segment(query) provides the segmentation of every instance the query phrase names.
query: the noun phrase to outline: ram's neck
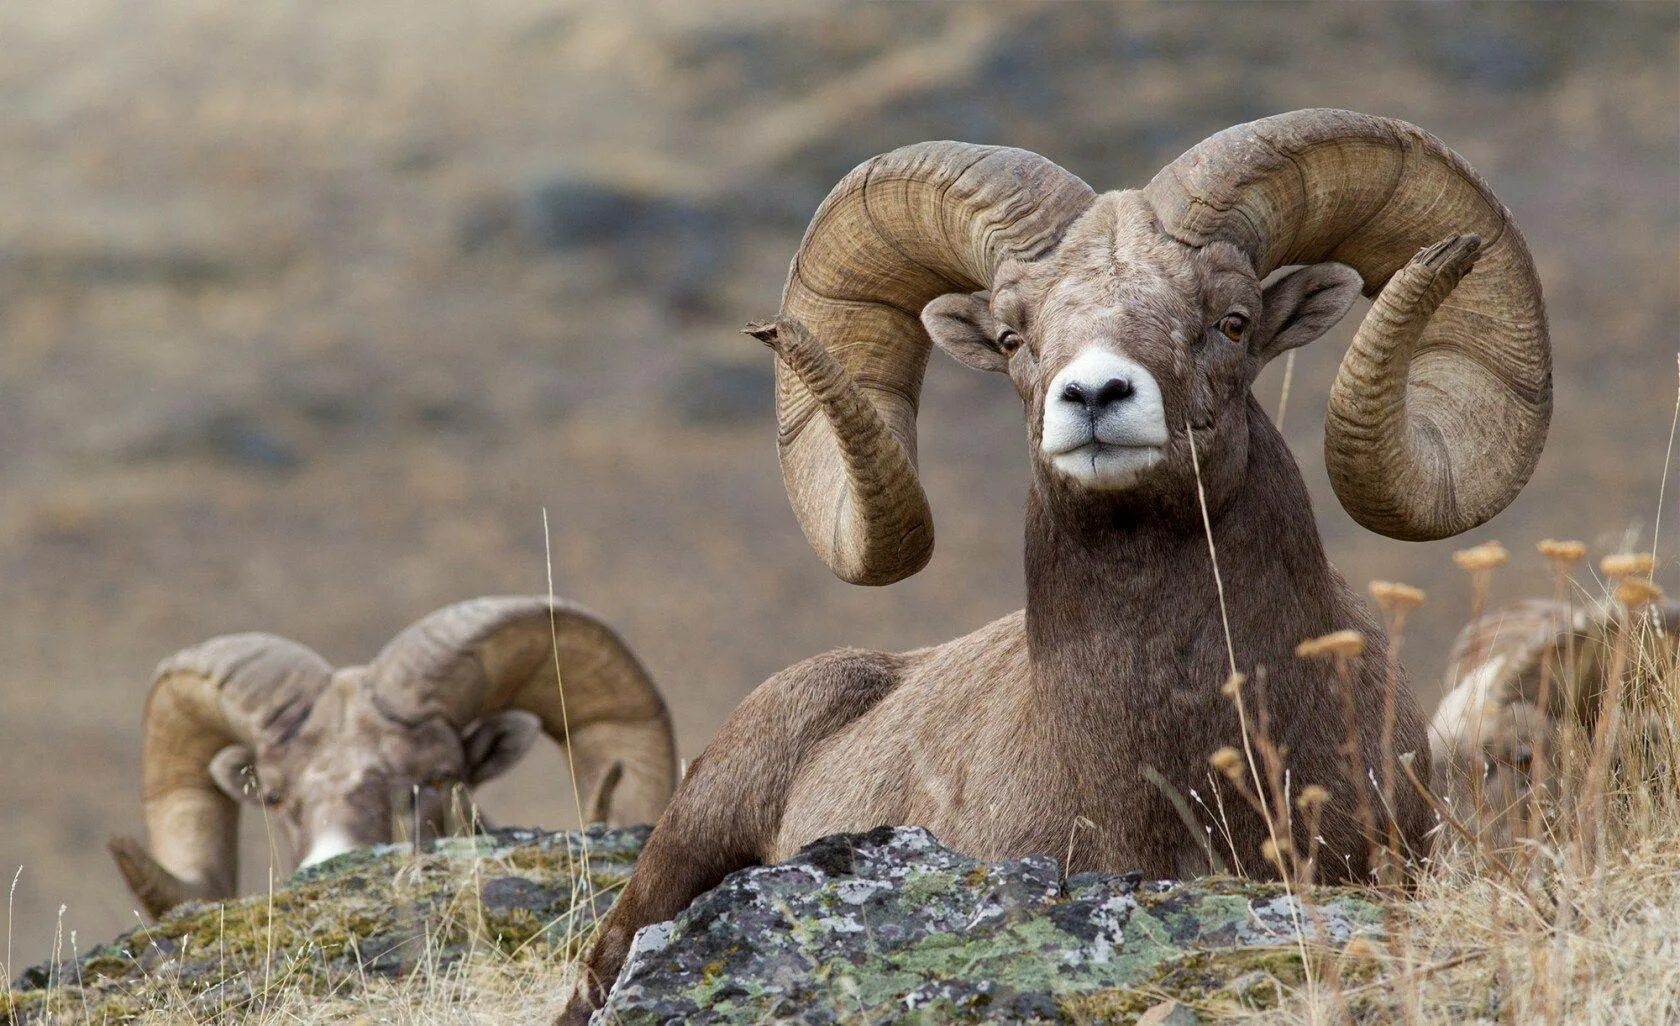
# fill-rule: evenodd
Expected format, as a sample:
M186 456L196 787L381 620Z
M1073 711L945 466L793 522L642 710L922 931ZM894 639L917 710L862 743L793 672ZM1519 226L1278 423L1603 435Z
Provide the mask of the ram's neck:
M1061 713L1134 749L1172 727L1173 710L1191 711L1213 701L1229 671L1225 631L1207 536L1197 509L1188 516L1137 515L1100 524L1074 523L1053 511L1035 488L1028 502L1026 550L1028 586L1027 627L1040 706L1047 716ZM1293 647L1304 638L1349 624L1351 595L1325 558L1304 483L1283 439L1256 411L1247 469L1211 520L1236 663L1243 672L1292 657Z

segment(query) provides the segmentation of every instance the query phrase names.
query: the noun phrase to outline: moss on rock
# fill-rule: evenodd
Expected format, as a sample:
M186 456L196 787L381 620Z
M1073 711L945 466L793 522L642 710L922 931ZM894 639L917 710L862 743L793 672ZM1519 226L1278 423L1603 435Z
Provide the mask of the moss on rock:
M81 960L26 969L0 1008L0 1022L122 1022L164 1002L209 1013L231 1004L257 1005L270 988L325 994L339 992L366 976L438 971L479 953L525 959L564 959L574 955L623 884L646 837L646 828L610 831L596 828L571 834L510 829L476 837L443 839L421 852L396 845L351 852L300 872L270 893L222 903L184 905L159 920L90 951Z
M785 864L738 871L676 918L641 931L600 1024L760 1023L1128 1022L1163 1002L1178 1002L1172 1023L1195 1021L1196 1014L1265 1011L1313 971L1357 982L1375 971L1370 963L1324 954L1380 927L1380 911L1353 892L1321 889L1308 909L1278 886L1217 877L1173 884L1089 873L1066 878L1048 856L988 864L950 851L919 828L885 829L817 841ZM438 842L422 852L391 846L350 853L298 874L271 893L219 904L186 906L73 962L28 970L9 997L15 1023L127 1022L162 1004L197 1019L239 1021L239 1008L262 1009L276 993L343 996L373 978L439 973L467 959L527 962L563 986L562 964L580 951L628 877L648 832L593 829L578 834L512 830Z
M951 852L919 828L902 828L823 839L782 865L738 871L672 921L640 932L600 1021L618 1026L664 1023L851 1022L1127 1022L1165 1000L1213 1013L1265 1010L1306 977L1304 958L1342 947L1352 936L1377 932L1381 912L1351 891L1322 890L1308 909L1278 886L1219 877L1177 884L1090 873L1064 879L1053 859L1040 857L988 864Z

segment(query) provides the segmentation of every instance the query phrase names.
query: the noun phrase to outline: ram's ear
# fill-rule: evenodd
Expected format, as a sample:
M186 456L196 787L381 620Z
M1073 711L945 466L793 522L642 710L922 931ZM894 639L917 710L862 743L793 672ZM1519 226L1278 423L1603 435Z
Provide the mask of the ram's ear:
M261 790L255 773L255 755L251 746L241 743L226 745L212 757L208 768L211 778L222 791L235 801L256 804L261 803Z
M535 714L519 709L507 709L486 716L471 724L463 731L462 741L467 763L467 780L470 785L476 786L506 772L525 755L541 731L541 721Z
M1264 290L1262 316L1251 344L1252 352L1264 363L1289 350L1316 340L1339 321L1360 293L1363 285L1360 275L1353 268L1337 263L1321 263L1303 267L1278 280Z
M934 343L961 363L976 370L1007 372L1008 358L998 341L1002 327L991 312L988 292L952 293L937 297L925 306L920 315L923 326Z

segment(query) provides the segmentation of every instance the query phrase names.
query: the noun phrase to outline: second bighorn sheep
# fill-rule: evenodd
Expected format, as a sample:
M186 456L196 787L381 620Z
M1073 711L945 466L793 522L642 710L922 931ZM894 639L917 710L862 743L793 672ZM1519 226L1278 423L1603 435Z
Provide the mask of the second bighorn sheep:
M932 553L932 519L916 468L916 408L930 341L971 367L1008 374L1024 404L1032 459L1025 542L1027 607L952 642L906 653L837 650L776 673L743 702L688 773L601 931L562 1022L579 1022L602 1001L639 927L668 918L736 867L780 859L819 836L889 824L923 824L947 844L984 859L1047 852L1069 855L1069 867L1173 876L1207 867L1202 843L1143 772L1148 766L1181 794L1207 790L1209 753L1240 740L1239 718L1220 688L1234 659L1285 752L1294 787L1327 787L1320 866L1331 876L1363 877L1368 843L1355 809L1376 795L1348 783L1349 754L1380 777L1384 755L1426 750L1424 719L1404 680L1395 681L1392 754L1383 747L1386 634L1326 559L1299 468L1249 388L1268 360L1321 336L1364 289L1376 299L1343 361L1330 400L1324 453L1339 500L1361 525L1396 539L1442 539L1487 521L1519 494L1540 454L1551 408L1550 352L1539 285L1527 247L1509 213L1467 163L1432 136L1404 122L1335 110L1303 110L1241 125L1205 139L1139 189L1100 194L1052 161L1023 150L949 142L920 143L871 159L842 179L816 212L792 264L777 323L756 332L776 351L778 437L785 487L808 540L835 573L851 583L886 584L916 573ZM1223 830L1243 868L1261 872L1265 822L1229 793ZM1345 686L1332 665L1294 657L1301 640L1351 628L1365 644ZM1389 810L1401 839L1420 850L1430 821L1421 798L1402 783ZM1355 752L1343 753L1345 692L1354 704ZM1263 287L1275 269L1303 267ZM1216 548L1223 598L1209 559Z
M1437 705L1430 732L1434 784L1472 821L1494 838L1503 838L1509 817L1530 793L1534 756L1544 750L1549 781L1568 775L1558 755L1563 727L1578 727L1590 735L1611 675L1680 683L1680 604L1665 601L1630 612L1614 606L1529 599L1483 615L1462 630L1448 659L1447 692ZM1648 723L1639 729L1662 729Z
M511 768L541 731L565 746L586 816L618 824L654 821L668 800L677 776L674 741L665 704L643 667L612 629L586 611L541 597L490 597L447 606L408 626L365 666L336 668L299 643L261 632L222 636L182 651L161 663L145 706L142 769L144 811L150 849L129 838L114 838L110 847L121 872L147 912L155 916L184 901L222 899L235 892L238 802L256 802L269 808L290 840L294 861L306 866L355 847L391 841L401 828L420 838L445 832L460 788L471 788Z

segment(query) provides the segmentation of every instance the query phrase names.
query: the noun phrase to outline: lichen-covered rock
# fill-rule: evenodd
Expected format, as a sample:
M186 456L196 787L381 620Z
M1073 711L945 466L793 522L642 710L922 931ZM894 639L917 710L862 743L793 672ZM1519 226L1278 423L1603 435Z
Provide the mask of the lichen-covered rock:
M155 924L136 929L74 961L25 969L0 1007L0 1022L119 1022L158 1004L204 1014L260 1002L266 988L339 994L370 976L440 971L476 954L542 961L545 966L576 955L632 870L649 829L592 829L570 833L512 830L438 840L421 853L395 844L346 854L298 873L273 893L223 903L182 905Z
M816 841L785 864L736 872L672 921L642 930L599 1025L754 1023L1130 1022L1147 1009L1183 1003L1153 1020L1166 1026L1195 1022L1195 1010L1265 1008L1277 1000L1277 985L1301 982L1304 954L1377 929L1379 911L1350 892L1322 889L1305 908L1277 886L1219 878L1172 884L1094 873L1065 878L1049 856L986 864L951 851L917 828L886 829ZM421 853L396 845L350 853L300 873L268 895L180 909L71 961L28 969L0 1001L0 1024L122 1023L160 1005L192 1021L241 1021L228 1009L262 1008L276 993L343 996L379 977L439 974L466 960L524 963L541 991L565 987L568 963L586 945L641 851L648 831L591 829L577 834L518 830L438 841Z
M984 863L947 850L920 828L883 829L819 840L782 865L738 871L670 922L642 930L597 1024L627 1026L679 1023L1125 1022L1173 998L1203 1008L1263 1007L1276 999L1276 984L1301 982L1303 947L1341 946L1355 934L1376 932L1381 915L1374 906L1347 893L1330 890L1306 907L1278 886L1215 878L1191 883L1143 882L1139 877L1084 873L1065 879L1051 857Z

